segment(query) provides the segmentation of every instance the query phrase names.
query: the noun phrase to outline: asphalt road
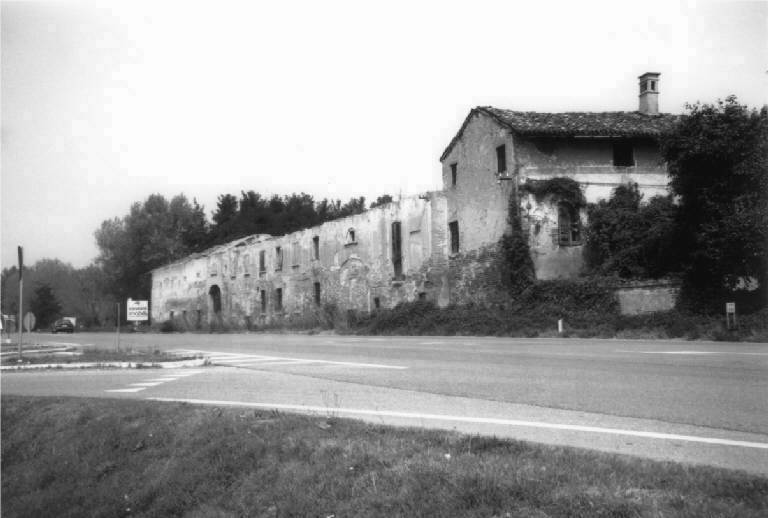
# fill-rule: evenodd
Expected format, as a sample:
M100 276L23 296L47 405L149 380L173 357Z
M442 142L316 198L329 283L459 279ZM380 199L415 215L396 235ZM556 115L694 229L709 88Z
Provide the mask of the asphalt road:
M203 351L217 366L205 369L162 371L3 373L2 393L153 398L274 407L286 410L336 414L387 423L448 428L558 444L566 444L649 457L713 465L768 474L768 344L667 341L479 338L471 337L350 337L327 335L159 335L123 334L122 347ZM114 334L43 335L29 335L39 343L77 343L88 347L115 347Z

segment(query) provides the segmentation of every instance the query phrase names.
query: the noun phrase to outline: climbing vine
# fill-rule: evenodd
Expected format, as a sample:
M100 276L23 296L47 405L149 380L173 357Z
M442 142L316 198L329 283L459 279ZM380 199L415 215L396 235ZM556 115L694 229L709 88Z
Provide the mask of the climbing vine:
M538 180L528 179L520 187L521 192L526 192L531 194L540 202L545 196L550 195L557 197L559 201L565 202L571 205L576 210L580 209L586 206L586 200L579 184L575 180L565 177L555 177L544 180Z
M530 251L528 238L523 229L516 196L511 196L508 206L508 213L507 220L509 227L500 240L500 247L502 255L502 265L501 270L503 282L510 291L521 291L533 284L535 277L535 273Z

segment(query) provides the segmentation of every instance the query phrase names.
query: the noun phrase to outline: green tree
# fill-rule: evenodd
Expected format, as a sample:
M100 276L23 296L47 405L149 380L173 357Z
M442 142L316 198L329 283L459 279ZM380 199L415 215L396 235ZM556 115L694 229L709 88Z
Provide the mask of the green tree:
M34 292L33 297L30 303L30 309L36 318L36 324L38 328L44 328L51 325L61 313L62 308L50 285L46 284L42 284L37 286Z
M385 195L378 196L376 200L375 201L371 203L369 208L372 209L392 202L393 201L393 197L389 194L385 194Z
M160 194L152 194L142 203L134 203L127 216L104 221L95 234L100 253L96 261L106 275L106 284L111 295L120 300L130 297L137 299L148 298L150 293L150 270L186 256L200 246L205 229L205 220L201 216L202 209L198 204L191 205L183 195L178 195L169 202Z
M759 287L754 301L765 306L768 292L768 107L758 111L739 104L734 96L714 104L688 105L689 114L681 118L674 131L662 141L662 154L669 168L671 190L681 199L678 220L679 238L683 251L684 277L683 296L698 307L709 306L720 308L726 297L733 297L732 290L741 287L746 280L756 280Z
M675 243L676 228L675 223L677 208L671 197L656 196L645 204L641 203L643 197L636 184L626 184L615 188L610 198L588 206L588 214L589 224L586 230L586 242L585 257L591 270L601 274L616 274L622 277L658 277L675 271L679 268L677 250Z

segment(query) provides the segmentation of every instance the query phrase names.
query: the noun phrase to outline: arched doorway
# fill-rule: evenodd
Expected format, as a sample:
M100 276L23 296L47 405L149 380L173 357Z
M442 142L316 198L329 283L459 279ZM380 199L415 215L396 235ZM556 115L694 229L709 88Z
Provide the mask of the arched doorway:
M222 309L221 296L221 291L218 285L212 285L209 290L210 303L209 308L212 309L212 315L209 311L209 325L210 331L219 330L223 327L222 315L221 314Z
M215 314L221 314L221 291L218 285L213 285L209 290L209 295L211 299L211 306Z

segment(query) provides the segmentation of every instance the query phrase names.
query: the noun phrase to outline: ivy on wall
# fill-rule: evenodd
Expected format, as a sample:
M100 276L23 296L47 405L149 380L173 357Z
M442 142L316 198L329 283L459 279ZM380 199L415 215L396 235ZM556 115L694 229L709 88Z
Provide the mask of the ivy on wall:
M510 291L521 291L533 284L535 280L535 272L530 250L528 235L523 231L521 219L519 214L517 196L512 195L509 202L507 220L509 227L500 240L500 246L502 257L501 265L502 281Z
M560 201L568 203L576 210L580 209L586 206L586 200L579 184L575 180L565 177L555 177L550 179L540 180L527 179L520 187L521 192L526 192L532 194L539 203L547 196L551 195L555 197Z

